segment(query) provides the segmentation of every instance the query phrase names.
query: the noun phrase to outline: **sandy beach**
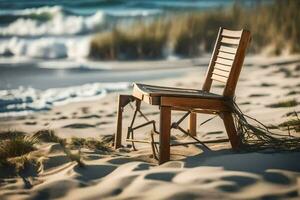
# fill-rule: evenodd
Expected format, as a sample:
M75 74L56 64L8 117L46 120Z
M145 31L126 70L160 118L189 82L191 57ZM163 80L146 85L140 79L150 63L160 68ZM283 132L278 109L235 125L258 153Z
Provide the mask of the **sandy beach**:
M37 173L30 169L23 173L21 177L6 177L4 172L0 172L0 199L140 199L300 199L300 152L233 152L228 142L207 145L214 151L204 151L200 145L189 145L171 148L171 161L159 166L153 157L150 145L146 144L139 144L136 151L127 146L123 140L124 148L107 152L83 147L80 152L84 167L81 167L67 156L59 143L45 142L39 144L35 152L41 154L42 165ZM253 117L267 125L277 125L293 118L293 112L300 112L300 57L296 56L274 57L252 56L248 57L243 68L236 93L236 101L244 113ZM50 111L38 112L27 116L6 118L0 119L0 128L1 132L17 130L26 132L30 134L42 129L51 129L60 137L70 140L74 137L99 139L112 136L116 129L116 106L118 93L111 93L104 97L89 101L78 102L53 107ZM192 66L192 60L177 64L179 73L172 76L143 81L149 84L200 89L204 79L206 67ZM228 138L219 118L214 120L198 128L197 137L204 141ZM150 61L128 66L132 70L145 67L165 73L169 70L164 62L152 64ZM159 123L159 110L155 107L143 104L142 108L145 114ZM127 125L130 121L133 111L129 105L125 110L123 133L127 132ZM137 133L137 138L149 138L150 128L145 128ZM174 131L172 135L173 139L191 140L184 137L178 132ZM293 106L275 106L278 102L295 101ZM172 116L172 121L177 119L184 113L175 111ZM197 120L199 124L211 116L199 115ZM215 85L213 91L217 92L221 89L219 85ZM126 66L119 66L115 64L116 69L121 68L126 71ZM299 132L291 131L291 135L300 136ZM131 90L121 92L125 94L130 94ZM137 124L142 122L143 118L138 118ZM281 132L286 134L287 130Z

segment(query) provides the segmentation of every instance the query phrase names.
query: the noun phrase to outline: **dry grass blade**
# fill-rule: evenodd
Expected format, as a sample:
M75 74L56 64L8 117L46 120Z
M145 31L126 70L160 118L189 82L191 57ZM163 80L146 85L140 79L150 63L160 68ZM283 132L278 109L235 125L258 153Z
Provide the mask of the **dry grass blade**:
M74 147L86 148L94 150L99 150L103 152L110 152L111 150L108 145L111 144L108 142L113 142L110 140L112 139L108 137L104 137L104 141L100 140L102 141L93 138L89 138L85 139L86 138L81 138L73 137L71 140L70 144L73 148Z
M268 127L262 123L257 120L242 113L242 112L238 106L234 101L227 102L231 107L234 114L235 119L240 136L243 149L248 150L257 150L270 149L284 151L289 151L300 150L300 137L295 137L290 135L290 132L286 135L279 134L269 131ZM299 125L299 117L296 121L292 121L292 125ZM255 122L259 125L254 125L249 123L247 119L253 120ZM291 125L291 122L288 122L288 125Z
M27 136L22 136L20 137L16 137L8 140L4 140L0 142L0 158L8 159L6 158L8 158L20 156L35 150L36 149L34 146L37 142L38 141L34 138Z
M43 130L40 130L33 134L33 137L37 138L39 141L46 142L51 142L60 143L63 139L57 136L53 130L45 129L41 129Z

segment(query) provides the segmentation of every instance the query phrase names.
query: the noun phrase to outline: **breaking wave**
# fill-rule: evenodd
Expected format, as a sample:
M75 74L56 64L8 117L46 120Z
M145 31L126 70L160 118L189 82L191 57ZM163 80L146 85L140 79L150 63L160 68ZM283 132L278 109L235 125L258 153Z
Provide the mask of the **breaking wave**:
M50 110L53 106L57 105L61 105L69 103L97 99L105 96L109 93L128 89L130 85L129 83L95 83L91 84L87 84L79 86L75 86L64 88L53 88L45 90L40 90L29 87L30 88L19 87L21 88L10 90L0 90L0 117L16 116L25 115L38 111L43 111Z
M47 37L36 39L30 39L14 37L12 38L0 41L0 55L9 56L23 56L27 57L47 59L64 58L82 58L87 56L89 52L89 48L90 38L86 37L59 38Z
M47 7L33 8L28 8L23 10L5 11L0 12L0 23L8 23L8 25L0 27L0 36L20 36L25 37L57 35L72 35L85 34L106 29L110 27L119 20L124 20L124 18L131 18L146 17L150 15L156 15L162 12L157 9L150 10L140 9L114 10L98 10L91 14L87 15L80 15L72 11L67 10L59 6Z
M17 19L8 25L0 28L0 36L34 36L57 35L73 35L97 31L104 27L105 23L105 15L102 11L98 11L94 14L90 16L84 16L66 15L60 7L58 8L44 8L25 10L19 12L26 13L30 13L25 16L21 15L22 17ZM41 22L38 17L42 18L43 17L48 19L47 21ZM43 12L48 9L52 12ZM29 17L27 16L35 16L35 18Z

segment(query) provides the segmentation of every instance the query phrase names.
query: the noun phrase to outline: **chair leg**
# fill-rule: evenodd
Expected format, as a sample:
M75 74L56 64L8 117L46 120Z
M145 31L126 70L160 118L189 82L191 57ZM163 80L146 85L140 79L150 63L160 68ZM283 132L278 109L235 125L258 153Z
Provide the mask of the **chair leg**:
M192 112L191 111L189 118L189 128L188 132L191 134L189 135L196 136L197 128L197 114Z
M236 150L238 149L240 144L240 140L237 133L234 123L233 116L232 118L232 113L228 112L224 112L223 115L223 120L226 130L228 136L232 147L232 149Z
M159 164L161 164L170 160L170 138L171 120L171 107L161 106L160 113L160 132L159 151Z
M133 101L133 96L129 95L119 95L118 101L117 118L117 128L115 136L114 147L116 149L117 149L121 147L122 135L122 118L123 110L124 106L125 106L131 101Z

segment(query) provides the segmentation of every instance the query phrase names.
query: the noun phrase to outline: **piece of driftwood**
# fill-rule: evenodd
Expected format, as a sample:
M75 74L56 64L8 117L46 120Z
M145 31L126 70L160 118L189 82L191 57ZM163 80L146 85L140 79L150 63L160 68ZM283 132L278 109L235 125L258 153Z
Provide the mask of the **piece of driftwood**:
M237 133L232 114L233 112L232 107L228 106L228 102L232 101L234 97L236 87L239 77L248 45L250 41L250 32L246 30L233 31L224 28L220 28L217 37L213 52L208 68L204 84L201 90L167 87L149 85L134 83L133 91L132 95L120 95L119 99L117 129L115 139L115 148L121 147L122 129L122 115L123 109L130 101L135 101L137 108L130 128L128 128L127 141L132 142L133 147L135 141L133 137L133 124L137 112L141 113L140 108L140 104L142 101L149 104L159 106L160 110L159 147L158 155L159 165L170 160L170 146L176 146L170 144L170 132L172 128L176 128L195 139L206 148L205 144L196 138L196 131L197 113L212 114L217 114L222 118L229 140L233 149L238 149L240 144L240 139ZM179 110L188 112L184 117L189 116L189 129L187 132L179 126L182 120L176 123L171 124L171 114L172 110ZM210 92L213 81L224 83L224 89L222 94L216 94ZM152 138L151 142L154 153L156 144ZM155 130L155 123L147 123L152 124Z

